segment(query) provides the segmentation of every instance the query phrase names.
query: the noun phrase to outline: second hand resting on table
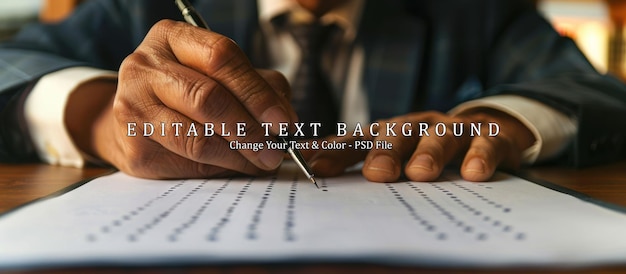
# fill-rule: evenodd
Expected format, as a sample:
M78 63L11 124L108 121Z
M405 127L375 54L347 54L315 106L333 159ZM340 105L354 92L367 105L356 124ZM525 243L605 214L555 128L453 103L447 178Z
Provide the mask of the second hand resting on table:
M100 159L131 175L148 178L196 178L219 177L236 174L265 175L277 169L282 161L284 152L279 150L230 150L228 142L236 139L245 142L263 142L266 138L260 123L297 122L297 117L289 102L290 90L286 79L278 72L253 68L245 55L232 40L221 35L180 22L164 20L154 25L138 48L121 63L118 82L107 80L93 80L78 87L68 100L66 113L86 113L82 115L66 115L66 126L77 146L84 152ZM450 134L440 137L433 134L429 137L362 137L371 140L384 140L393 144L393 149L364 151L334 150L304 151L315 174L319 176L336 176L355 163L364 160L363 173L368 180L379 182L396 181L404 173L410 180L431 181L437 178L446 164L456 159L463 159L460 172L464 179L472 181L484 181L489 179L497 167L515 168L519 166L523 150L534 144L534 137L528 129L513 117L495 110L482 109L454 116L435 112L411 113L388 120L400 123L411 122L445 123L450 125L454 122L495 122L501 126L498 137L455 137ZM235 123L246 123L246 137L220 136L220 128L216 128L217 135L213 137L179 137L155 134L149 137L127 137L127 122L184 123L202 122L226 123L226 130L235 131ZM347 141L350 137L327 137ZM277 127L271 127L271 134L277 134Z

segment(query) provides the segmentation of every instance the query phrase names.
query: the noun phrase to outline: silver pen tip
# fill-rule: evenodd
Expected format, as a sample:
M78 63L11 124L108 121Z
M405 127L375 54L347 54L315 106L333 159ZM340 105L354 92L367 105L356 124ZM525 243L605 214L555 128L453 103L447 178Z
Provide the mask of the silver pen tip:
M310 179L318 189L320 188L318 184L317 183L317 182L314 177L310 177Z

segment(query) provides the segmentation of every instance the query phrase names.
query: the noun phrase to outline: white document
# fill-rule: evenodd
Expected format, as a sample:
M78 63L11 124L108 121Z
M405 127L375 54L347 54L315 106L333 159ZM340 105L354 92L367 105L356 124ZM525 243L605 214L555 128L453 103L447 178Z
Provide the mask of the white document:
M497 174L492 183L468 183L455 175L445 175L441 181L430 183L403 182L395 183L369 183L357 172L338 178L321 180L321 189L317 189L293 166L287 165L274 177L168 181L138 179L118 173L96 179L62 195L31 204L0 217L0 267L103 264L148 265L200 263L348 262L357 262L438 266L589 265L603 263L626 263L626 215L506 174Z

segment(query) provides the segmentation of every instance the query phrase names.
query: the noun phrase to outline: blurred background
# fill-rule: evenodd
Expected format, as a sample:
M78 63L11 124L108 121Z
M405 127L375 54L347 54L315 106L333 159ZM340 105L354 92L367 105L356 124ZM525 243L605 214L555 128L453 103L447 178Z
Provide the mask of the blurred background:
M6 39L16 32L23 25L37 20L39 11L41 10L43 0L29 0L9 1L5 0L0 2L0 40Z
M612 74L623 80L626 80L626 27L626 0L528 0L535 1L539 9L561 35L571 37L578 45L598 71ZM47 22L53 22L61 20L71 12L74 7L86 0L26 0L12 1L2 0L0 4L0 41L10 38L16 32L25 25L39 20Z

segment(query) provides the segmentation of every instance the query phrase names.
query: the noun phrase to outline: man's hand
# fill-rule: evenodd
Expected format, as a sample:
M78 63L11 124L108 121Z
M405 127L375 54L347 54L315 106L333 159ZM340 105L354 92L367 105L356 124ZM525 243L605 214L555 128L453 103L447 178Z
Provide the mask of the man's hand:
M263 142L266 138L260 123L294 122L297 118L288 101L289 87L284 77L276 72L254 70L244 54L233 41L221 35L180 22L164 20L154 26L137 49L122 62L119 72L119 79L114 93L115 84L98 82L83 84L82 89L104 89L98 99L102 103L92 102L90 92L75 92L68 104L66 124L75 141L81 149L112 164L121 170L132 175L151 178L206 177L240 173L258 175L276 169L282 161L284 153L279 150L230 150L228 141L235 140L242 142ZM159 128L151 137L144 137L139 134L135 137L127 137L127 123L137 123L137 132L141 132L144 121L158 126L162 121L167 125L166 136L161 136ZM179 137L175 137L171 123L182 122L185 129L195 122L200 136L188 138L184 129ZM203 125L206 121L215 123L215 137L204 137ZM236 123L246 123L246 136L241 138L234 135ZM221 137L221 123L226 123L226 130L232 132L231 136ZM72 111L80 108L92 114L77 115ZM277 134L276 127L272 127L272 134Z
M455 159L462 160L460 172L464 179L471 181L488 181L498 167L515 169L520 166L523 151L534 143L534 135L516 119L504 113L490 109L479 109L472 112L453 117L445 114L436 112L414 113L379 122L381 126L388 122L395 122L399 125L408 122L414 124L412 137L406 137L401 134L394 136L387 136L382 128L378 137L365 136L360 139L379 141L386 141L393 145L391 150L373 149L369 151L322 150L311 156L310 163L316 175L325 176L335 176L343 173L346 168L364 159L362 173L368 180L378 182L390 182L397 181L403 173L410 181L432 181L438 178L445 166ZM486 128L489 122L497 123L501 129L497 137L489 137ZM482 123L481 136L470 137L469 123ZM453 136L453 123L463 123L465 126L462 137ZM417 126L420 122L429 124L428 130L429 136L418 137L419 130ZM434 133L437 122L447 124L446 134L441 137ZM349 136L344 137L331 137L338 141L351 143L357 138Z

